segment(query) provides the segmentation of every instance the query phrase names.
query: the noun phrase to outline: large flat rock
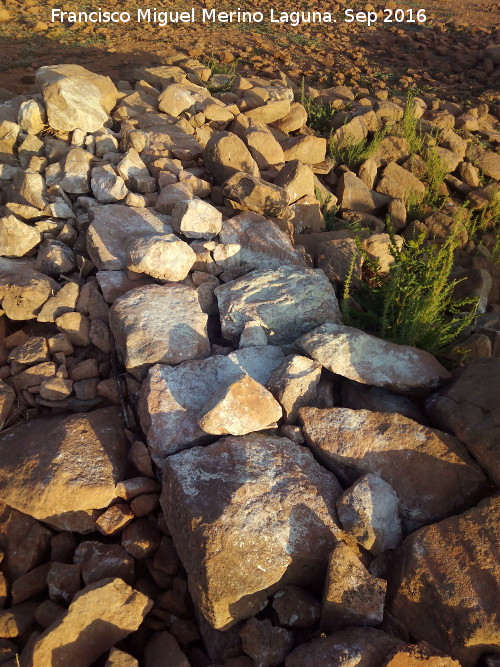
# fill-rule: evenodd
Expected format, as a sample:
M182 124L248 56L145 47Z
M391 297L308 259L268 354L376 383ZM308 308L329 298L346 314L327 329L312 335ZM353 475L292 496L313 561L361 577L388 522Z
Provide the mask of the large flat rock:
M26 514L50 523L52 517L56 520L66 513L85 511L106 507L115 497L115 484L123 479L127 464L127 452L128 446L119 409L110 407L83 414L39 420L33 420L0 434L0 493L3 502Z
M177 366L157 365L151 368L142 386L139 404L139 414L142 428L146 435L152 456L156 463L162 467L166 457L179 451L205 442L212 437L200 428L198 421L202 414L202 409L217 391L226 389L243 374L247 374L257 382L265 386L272 373L283 361L284 356L279 348L271 346L260 346L243 348L226 356L216 355L202 361L187 361Z
M253 271L241 278L216 288L215 292L219 306L223 336L228 339L232 339L240 335L246 323L252 321L262 325L271 344L278 345L290 343L307 332L327 322L341 323L341 317L337 300L332 286L321 270L298 268L284 266L276 270L263 270Z
M212 445L192 448L169 457L166 462L161 503L177 551L188 574L189 589L194 603L209 624L215 629L227 629L238 621L256 615L267 603L268 595L287 583L305 585L324 577L329 553L342 533L336 524L335 501L341 493L341 487L335 477L316 462L307 448L297 446L285 438L252 434L247 436L225 438Z
M91 222L87 231L87 250L92 260L99 270L127 270L127 260L126 251L128 242L135 237L142 237L157 234L168 234L173 232L168 217L161 215L147 208L134 208L119 204L108 204L91 210Z
M500 571L500 495L483 502L477 507L458 516L454 516L420 530L409 536L402 546L389 574L389 610L408 630L411 636L427 642L458 660L463 667L473 667L482 653L498 653L500 649L500 621L498 612Z
M425 525L441 519L472 504L482 490L486 479L479 467L469 456L464 446L453 436L424 426L401 415L344 408L320 409L310 407L301 409L299 413L307 443L321 462L348 485L364 474L370 472L375 473L394 488L401 502L401 517L408 532Z
M298 347L332 372L360 383L401 391L430 389L435 388L452 376L429 352L412 347L395 344L372 336L352 327L343 326L337 323L328 323L301 337L297 342Z
M208 316L202 312L196 291L187 286L176 284L168 285L148 285L131 290L116 300L110 310L109 323L114 336L117 350L127 369L139 378L143 378L149 367L157 363L177 364L190 359L199 359L207 357L211 350L206 328Z

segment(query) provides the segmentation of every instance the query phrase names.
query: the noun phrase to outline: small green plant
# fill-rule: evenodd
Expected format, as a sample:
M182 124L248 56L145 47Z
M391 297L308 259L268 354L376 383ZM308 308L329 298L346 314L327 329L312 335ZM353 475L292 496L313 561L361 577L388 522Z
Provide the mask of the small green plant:
M448 172L444 166L435 148L430 146L424 153L423 157L425 164L425 172L422 178L426 185L426 189L424 197L424 203L434 207L440 207L443 202L443 196L441 192L441 187L445 177Z
M422 198L413 190L408 193L406 200L407 220L408 223L422 218Z
M350 135L347 135L343 140L339 141L335 138L332 131L329 142L329 152L334 161L338 164L345 164L351 171L356 171L363 162L374 154L383 138L387 135L389 129L387 125L381 130L375 132L371 140L367 138L357 141Z
M372 274L368 280L364 279L354 292L352 285L355 258L344 286L342 306L345 322L366 330L373 334L396 343L419 347L439 356L457 337L475 321L478 299L470 298L459 301L453 298L454 287L461 281L450 279L454 253L459 242L457 233L452 234L444 243L424 247L424 234L420 234L399 249L392 228L388 222L391 245L390 250L395 262L387 274ZM352 296L363 311L359 312L350 306Z
M329 130L329 123L335 114L335 111L330 104L320 101L315 100L313 97L309 96L305 93L305 82L304 77L302 77L301 86L301 92L300 101L306 110L308 118L308 125L316 131L321 133Z
M329 194L324 200L320 189L316 186L315 191L315 195L320 205L320 208L325 221L325 227L327 231L335 231L339 228L338 225L339 221L336 216L339 210L339 205L331 205L332 198Z
M424 138L420 129L419 123L414 113L416 95L413 90L409 90L406 97L404 113L402 118L394 127L392 133L398 136L404 137L408 142L411 155L421 153L424 146Z
M225 82L221 84L216 84L209 82L201 82L209 91L211 94L230 91L237 75L238 59L228 64L219 62L213 54L200 62L207 67L211 69L212 75L219 74L225 75L227 78Z

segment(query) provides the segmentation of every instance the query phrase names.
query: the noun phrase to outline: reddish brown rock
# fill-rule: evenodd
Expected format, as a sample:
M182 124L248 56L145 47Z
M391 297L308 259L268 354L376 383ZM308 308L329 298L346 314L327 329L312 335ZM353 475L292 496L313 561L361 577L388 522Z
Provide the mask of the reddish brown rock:
M286 667L317 667L321 666L336 667L343 667L347 665L355 667L379 667L386 656L396 648L404 646L402 641L379 630L372 628L363 628L359 627L337 632L305 643L294 649L285 660Z
M318 600L310 593L301 587L290 584L282 588L275 593L273 599L273 609L276 613L278 618L279 624L291 628L307 628L312 626L319 620L321 611L321 606Z
M274 627L269 619L260 620L252 618L244 623L239 632L242 642L243 651L252 658L256 667L270 667L280 665L293 646L293 634L285 629L278 627Z
M9 579L13 580L27 573L46 559L48 555L50 546L51 531L33 518L14 509L0 502L0 548L3 553L2 569Z
M144 652L144 667L161 667L164 665L168 665L172 667L191 667L191 665L175 638L171 633L165 631L163 632L155 633L149 640Z
M16 605L25 601L45 590L47 586L47 576L50 566L48 562L31 570L26 574L13 581L11 590L12 600L12 604Z
M136 519L123 530L121 542L123 548L136 560L141 560L150 556L158 549L161 539L161 535L158 529L153 524L149 523L144 519Z
M239 438L226 438L205 448L196 447L168 457L165 463L164 485L161 502L176 549L188 575L189 588L195 604L208 622L216 629L226 629L239 620L252 616L265 606L269 592L287 583L306 584L322 576L330 550L342 533L336 525L335 500L342 493L336 478L316 463L307 449L293 445L288 439L269 436L252 435Z
M81 568L79 564L56 563L51 563L47 578L47 582L50 599L57 603L66 604L70 603L74 596L81 589Z
M99 531L104 535L114 535L122 531L134 518L134 512L130 510L129 506L124 503L119 503L108 508L96 521L96 525Z
M418 644L405 646L394 650L384 662L382 667L460 667L460 663L434 648L425 642L419 642Z
M493 358L479 360L455 370L452 382L428 400L426 407L435 424L440 428L453 432L464 444L494 482L500 486L500 407L498 399L498 380L500 376L500 359Z
M4 610L0 610L0 638L15 638L26 632L33 623L34 619L34 614L37 604L31 602L27 602L10 607L11 608Z
M306 440L314 453L325 466L336 474L346 484L352 484L359 476L369 472L375 473L394 488L401 502L401 518L408 532L440 519L474 502L483 489L485 478L480 469L470 458L464 446L453 436L426 427L398 414L381 413L343 408L335 408L322 410L309 407L300 409L299 414Z
M204 153L204 161L207 168L212 174L216 182L221 184L234 174L241 172L259 177L259 170L257 165L246 146L240 138L233 133L224 131L213 134L206 146Z
M15 393L13 389L4 382L0 380L0 430L8 417L11 411L14 404L15 398Z
M341 542L334 547L330 557L324 591L321 621L322 628L329 632L351 625L378 625L383 619L384 604L387 582L372 576L348 546Z
M45 667L49 664L53 667L88 667L116 643L137 629L152 605L151 600L119 579L103 579L85 588L75 597L68 610L41 634L34 644L31 659L33 667Z
M70 512L86 511L107 506L115 496L115 485L125 475L127 443L119 410L115 408L104 408L93 412L64 417L30 421L0 435L0 490L4 501L19 510L50 523L51 516L55 518ZM44 437L44 446L40 447L40 432Z
M406 539L389 574L388 609L408 630L412 637L425 641L459 661L463 667L473 667L482 653L498 652L500 648L500 625L498 614L500 567L500 496L496 495L472 510L418 530Z
M128 653L112 647L107 660L104 667L138 667L139 665L138 660Z
M73 562L81 567L82 578L85 584L87 585L108 577L118 577L128 582L133 581L134 567L134 561L120 545L116 544L105 544L95 541L86 541L79 544L74 553Z

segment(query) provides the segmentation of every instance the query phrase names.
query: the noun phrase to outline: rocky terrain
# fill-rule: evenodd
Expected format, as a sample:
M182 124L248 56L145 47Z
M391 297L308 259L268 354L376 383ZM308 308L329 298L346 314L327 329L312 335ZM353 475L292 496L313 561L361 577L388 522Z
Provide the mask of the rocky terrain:
M40 67L34 87L22 95L3 93L0 119L0 666L290 667L498 666L500 662L499 423L500 339L498 209L500 171L498 115L494 100L473 105L429 95L397 96L379 87L298 85L282 71L219 73L194 58L177 52L159 66L137 67L127 80L112 80L73 64ZM382 339L350 325L343 314L345 284L386 279L396 254L417 232L428 250L453 240L457 299L474 298L478 316L439 360L423 349ZM484 57L498 70L498 46L489 45Z

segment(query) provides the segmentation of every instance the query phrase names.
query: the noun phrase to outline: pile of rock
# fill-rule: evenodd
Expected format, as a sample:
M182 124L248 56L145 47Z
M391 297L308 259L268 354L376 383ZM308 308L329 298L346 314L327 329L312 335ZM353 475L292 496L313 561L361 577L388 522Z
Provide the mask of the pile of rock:
M481 656L500 652L494 583L499 581L498 502L491 485L500 483L498 460L499 410L493 390L499 369L498 272L486 247L460 259L486 311L470 341L474 361L452 375L428 352L383 341L343 324L336 295L356 248L353 231L324 232L323 202L339 206L340 222L358 216L365 226L364 247L387 271L392 257L382 217L387 213L398 231L407 236L405 197L425 190L404 140L388 134L356 174L326 156L327 140L307 128L307 114L290 80L238 76L233 82L180 55L168 65L138 70L134 80L117 83L76 66L45 67L37 72L38 93L0 104L0 178L3 186L0 225L0 414L0 550L0 664L89 666L109 652L106 665L261 667L319 665L474 665ZM425 126L441 127L439 153L450 169L446 183L480 208L499 184L481 185L477 172L498 179L498 156L463 139L452 127L498 140L487 108L469 110L418 100L415 109ZM343 112L334 138L363 137L402 116L402 104L338 87L322 94ZM418 224L437 240L449 233L448 214L433 212ZM209 81L225 91L211 94L201 83Z

